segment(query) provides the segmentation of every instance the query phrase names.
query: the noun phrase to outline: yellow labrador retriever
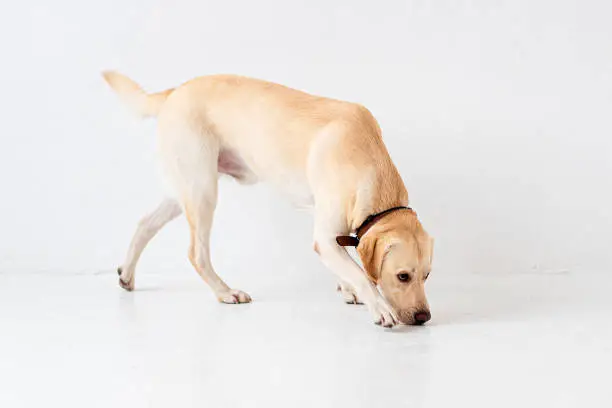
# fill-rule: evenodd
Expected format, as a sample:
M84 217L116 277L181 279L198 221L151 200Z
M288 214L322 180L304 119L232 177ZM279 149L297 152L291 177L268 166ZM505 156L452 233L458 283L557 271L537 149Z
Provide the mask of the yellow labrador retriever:
M252 301L247 293L230 287L217 275L210 260L209 239L213 215L217 199L217 182L221 174L229 175L241 183L269 182L290 195L297 203L314 208L314 247L325 265L337 275L343 296L348 303L365 303L375 323L389 328L400 323L421 325L430 319L429 307L423 287L431 269L433 242L409 207L407 190L385 147L377 121L367 109L357 104L316 96L276 84L240 76L222 75L199 77L176 88L148 95L133 81L119 73L107 71L102 75L124 102L142 117L156 116L158 120L158 146L161 166L172 193L150 214L141 220L132 240L125 261L119 269L120 285L127 290L133 290L136 263L148 242L167 223L184 212L191 230L190 260L197 272L212 289L219 301L226 303L246 303ZM344 246L356 246L366 272L348 254Z

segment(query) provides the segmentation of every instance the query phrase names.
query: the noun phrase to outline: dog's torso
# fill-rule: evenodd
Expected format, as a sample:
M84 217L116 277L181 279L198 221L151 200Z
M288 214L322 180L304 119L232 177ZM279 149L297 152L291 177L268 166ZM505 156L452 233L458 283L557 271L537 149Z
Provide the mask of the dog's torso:
M227 75L198 77L180 86L168 96L159 114L160 138L181 138L181 132L167 129L188 126L204 138L215 138L219 146L218 171L244 183L263 181L271 183L289 195L294 203L300 206L312 205L316 195L321 199L332 193L352 202L362 200L361 207L381 207L394 204L403 205L407 200L407 193L382 141L378 124L369 111L360 105L312 95L280 85L249 78ZM178 143L185 145L181 140L160 140L161 147ZM376 195L394 203L369 203ZM356 190L363 190L359 198ZM204 139L201 145L209 146Z

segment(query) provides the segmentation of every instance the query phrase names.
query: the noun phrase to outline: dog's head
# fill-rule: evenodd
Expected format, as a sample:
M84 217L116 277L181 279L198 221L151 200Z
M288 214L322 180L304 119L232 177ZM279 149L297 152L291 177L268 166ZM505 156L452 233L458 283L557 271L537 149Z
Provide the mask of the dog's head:
M431 270L433 251L433 240L422 227L413 211L398 211L388 215L376 223L362 238L357 248L365 269L368 274L379 286L384 296L393 308L403 324L422 324L429 320L431 316L428 302L425 293L425 283Z

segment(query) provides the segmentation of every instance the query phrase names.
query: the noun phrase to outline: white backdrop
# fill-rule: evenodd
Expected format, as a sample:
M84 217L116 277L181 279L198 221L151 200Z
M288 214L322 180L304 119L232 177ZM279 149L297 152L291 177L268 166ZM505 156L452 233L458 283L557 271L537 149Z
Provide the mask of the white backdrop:
M605 1L335 1L247 1L109 0L94 2L36 0L3 4L0 13L0 45L2 50L0 160L0 272L17 271L88 273L112 270L121 261L137 220L157 203L161 193L155 173L153 123L134 120L98 76L101 69L117 68L153 91L172 87L194 76L213 73L235 73L263 78L322 95L361 102L370 108L381 123L387 145L406 182L416 210L435 239L437 273L605 273L612 265L610 250L611 221L612 91L612 3ZM250 269L268 269L270 282L299 277L306 284L329 280L312 250L310 216L293 210L287 202L264 186L242 187L227 179L222 183L212 252L220 274L231 282L255 279ZM140 273L193 273L186 259L187 231L183 220L162 231L142 258Z

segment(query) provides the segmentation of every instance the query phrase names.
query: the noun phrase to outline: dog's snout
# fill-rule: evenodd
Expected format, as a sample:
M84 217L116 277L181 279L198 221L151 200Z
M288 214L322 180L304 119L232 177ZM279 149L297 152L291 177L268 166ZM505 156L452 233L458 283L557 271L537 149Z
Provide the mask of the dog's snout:
M416 312L413 317L414 319L414 324L419 325L421 325L425 323L431 319L431 314L429 311L425 310L421 310Z

